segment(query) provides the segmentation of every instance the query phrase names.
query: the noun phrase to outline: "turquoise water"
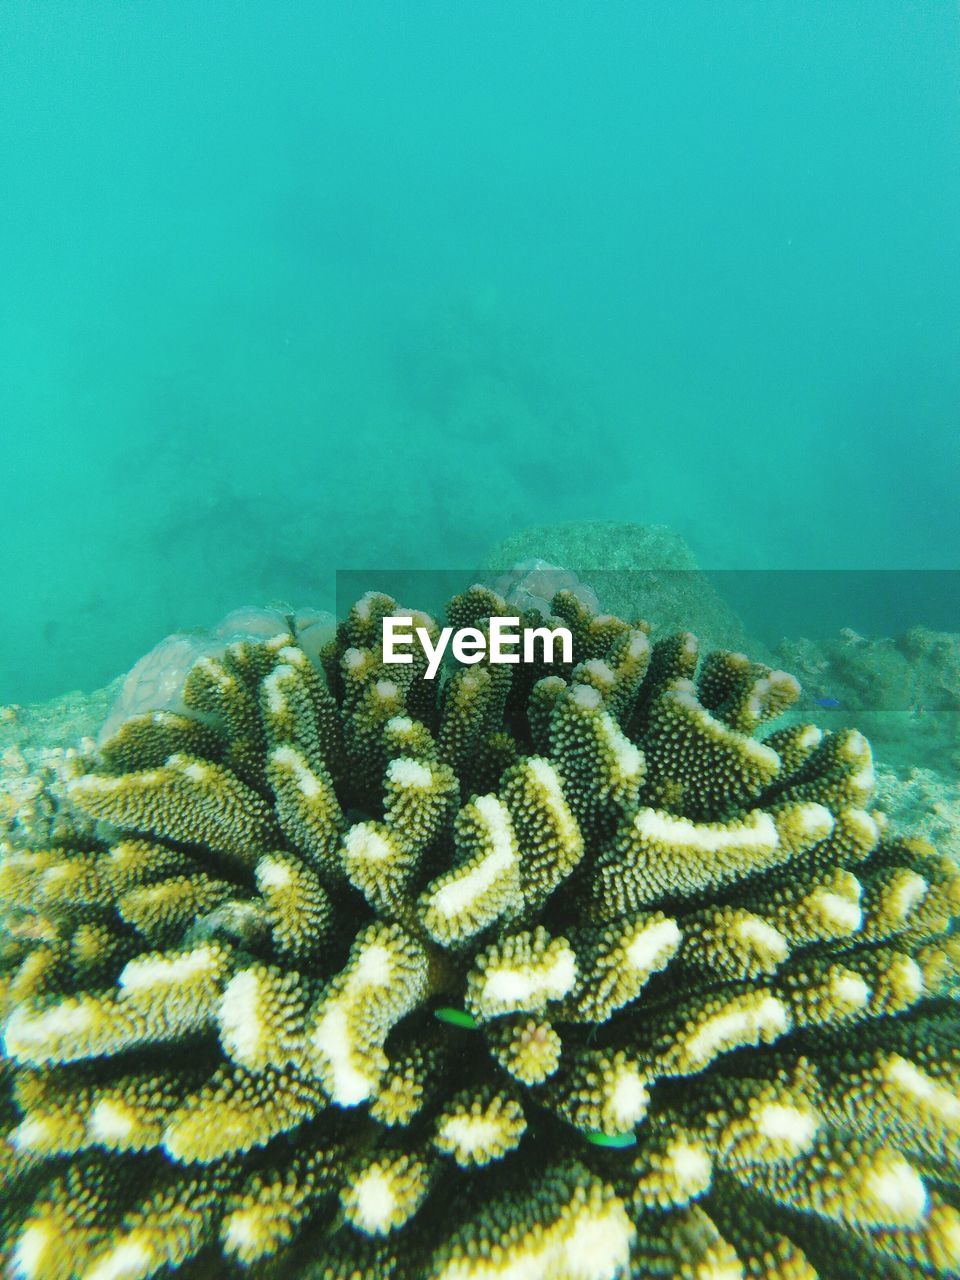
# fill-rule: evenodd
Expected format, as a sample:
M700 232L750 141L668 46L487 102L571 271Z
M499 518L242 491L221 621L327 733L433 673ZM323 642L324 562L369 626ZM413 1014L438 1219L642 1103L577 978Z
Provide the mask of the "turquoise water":
M495 541L523 525L586 518L668 522L687 539L701 564L719 568L948 568L960 565L960 164L960 19L951 3L511 3L132 3L7 0L0 9L0 458L2 462L0 700L28 700L106 682L172 629L207 625L240 602L330 603L335 567L470 565Z

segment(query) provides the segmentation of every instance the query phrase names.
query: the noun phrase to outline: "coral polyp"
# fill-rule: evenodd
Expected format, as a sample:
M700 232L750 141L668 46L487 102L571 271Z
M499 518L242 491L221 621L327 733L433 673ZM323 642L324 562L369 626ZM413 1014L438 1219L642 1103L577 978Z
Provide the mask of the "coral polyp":
M289 634L237 642L196 662L183 687L183 709L130 717L68 788L71 812L47 847L8 848L0 862L5 1143L0 1223L8 1272L21 1280L132 1280L162 1274L466 1280L611 1280L657 1276L690 1280L891 1280L956 1273L960 1263L960 1021L956 996L960 871L927 844L892 831L874 808L871 749L860 733L777 722L799 693L794 679L728 652L700 657L689 633L651 642L647 625L598 614L566 590L550 606L575 639L569 665L470 665L428 682L420 659L400 667L383 663L381 619L402 611L386 596L358 601L315 665ZM508 606L478 586L449 602L449 622L483 629Z

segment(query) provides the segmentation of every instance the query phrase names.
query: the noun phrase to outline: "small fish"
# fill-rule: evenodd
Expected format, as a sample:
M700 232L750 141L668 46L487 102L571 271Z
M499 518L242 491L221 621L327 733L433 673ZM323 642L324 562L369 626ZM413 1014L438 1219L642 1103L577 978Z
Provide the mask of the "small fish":
M598 1131L581 1131L586 1141L598 1146L620 1149L635 1145L637 1141L636 1137L632 1132L617 1134L608 1134Z
M831 696L823 696L815 699L815 704L823 708L832 709L838 709L842 706L839 700Z
M466 1011L448 1007L434 1009L434 1018L454 1026L470 1029L477 1027L476 1020Z

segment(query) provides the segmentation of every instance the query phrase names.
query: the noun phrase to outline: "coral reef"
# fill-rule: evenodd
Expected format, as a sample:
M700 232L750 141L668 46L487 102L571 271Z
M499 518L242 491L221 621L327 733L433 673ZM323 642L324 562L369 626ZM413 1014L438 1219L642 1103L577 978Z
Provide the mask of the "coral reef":
M830 714L831 726L857 723L888 763L905 772L916 767L938 770L955 777L960 767L960 635L917 626L896 637L865 637L848 628L829 640L785 639L776 647L776 658L797 675L811 700L826 696L835 705Z
M47 843L7 848L0 865L5 1125L1 1224L8 1271L20 1280L130 1280L162 1274L466 1280L611 1280L625 1276L710 1280L893 1280L955 1272L960 1264L960 1033L956 997L960 871L926 842L896 833L873 806L872 751L860 732L776 722L798 697L796 680L730 651L699 655L689 632L651 642L647 625L591 612L572 592L558 592L550 607L574 634L574 663L561 667L474 664L427 683L421 663L386 667L379 647L382 616L403 611L383 595L360 599L314 664L291 634L236 641L191 667L180 709L132 715L72 780ZM448 603L448 622L483 627L506 603L479 586Z
M17 753L28 755L44 749L74 747L80 739L95 737L110 709L120 694L124 681L122 676L109 685L91 692L73 691L41 703L23 705L11 703L0 708L0 770L6 771L8 766L4 757L11 751L11 762L15 761Z
M960 864L960 778L955 770L944 774L928 769L914 768L899 775L893 770L882 766L877 769L877 800L892 822L935 845L939 851Z
M74 843L81 832L84 837L93 837L95 823L76 812L68 797L69 785L73 779L96 764L93 738L85 738L75 747L8 748L0 758L0 849Z

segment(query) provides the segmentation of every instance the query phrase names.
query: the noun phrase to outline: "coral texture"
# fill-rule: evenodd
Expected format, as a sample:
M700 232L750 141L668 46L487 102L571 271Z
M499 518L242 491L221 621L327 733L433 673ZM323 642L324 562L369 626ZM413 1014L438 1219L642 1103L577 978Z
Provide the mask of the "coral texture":
M46 847L7 850L2 862L5 1142L1 1224L8 1268L19 1280L128 1280L162 1274L547 1280L677 1277L683 1280L881 1280L954 1273L960 1263L960 1030L955 993L960 872L925 843L892 833L872 806L872 753L859 732L770 727L799 693L792 677L723 651L704 658L686 632L650 645L646 626L592 613L571 592L558 592L551 608L575 636L572 665L469 665L428 683L423 662L385 666L380 646L382 616L403 611L383 595L362 598L314 665L290 635L240 641L195 663L183 687L183 710L134 715L99 750L95 769L68 783L75 824L61 820ZM481 627L505 602L476 587L449 602L448 622Z

